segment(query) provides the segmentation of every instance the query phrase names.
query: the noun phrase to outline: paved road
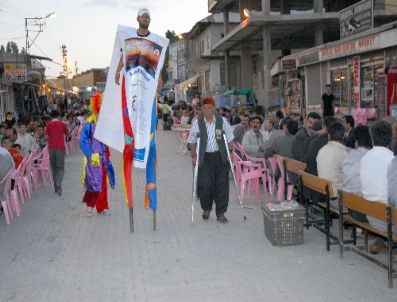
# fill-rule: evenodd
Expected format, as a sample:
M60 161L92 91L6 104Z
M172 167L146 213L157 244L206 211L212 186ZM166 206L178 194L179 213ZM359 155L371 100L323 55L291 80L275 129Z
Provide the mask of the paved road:
M230 223L223 225L217 223L213 213L209 221L203 221L200 217L201 211L196 212L196 223L192 226L190 221L191 191L191 170L190 157L175 154L178 141L174 133L160 130L158 136L159 167L158 172L159 207L157 233L151 230L151 212L143 209L143 195L144 171L135 171L136 222L134 235L129 233L127 208L123 201L123 196L119 177L117 189L109 193L112 215L87 217L81 199L83 192L79 185L81 152L68 157L62 198L57 197L51 188L41 189L23 207L23 215L8 226L0 219L0 301L39 301L85 301L105 302L144 301L349 301L396 301L397 289L388 290L386 271L352 253L347 253L344 260L339 260L338 249L334 246L328 254L325 250L324 236L316 230L305 231L305 245L290 247L272 247L264 236L262 218L259 209L260 201L253 199L246 203L254 209L247 210L248 220L244 223L234 193L227 215ZM113 151L112 155L116 171L120 172L120 155Z

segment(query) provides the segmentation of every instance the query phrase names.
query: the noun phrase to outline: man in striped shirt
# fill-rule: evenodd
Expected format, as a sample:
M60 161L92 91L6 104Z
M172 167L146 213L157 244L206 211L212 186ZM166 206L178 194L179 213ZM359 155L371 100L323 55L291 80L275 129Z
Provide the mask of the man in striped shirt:
M202 217L206 220L209 218L213 203L215 201L217 220L221 223L227 223L228 221L224 214L227 209L229 198L229 164L227 156L227 148L231 149L234 136L231 127L225 118L215 114L215 100L211 97L207 97L203 99L201 108L203 116L196 119L193 123L187 142L191 144L193 166L196 164L196 148L197 138L200 137L199 161L197 184L197 191L203 211ZM227 145L224 143L223 134L226 134Z

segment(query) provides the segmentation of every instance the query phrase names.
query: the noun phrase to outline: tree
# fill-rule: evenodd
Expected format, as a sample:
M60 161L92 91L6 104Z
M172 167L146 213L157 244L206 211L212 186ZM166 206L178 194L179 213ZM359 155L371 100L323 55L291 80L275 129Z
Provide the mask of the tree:
M166 51L164 64L161 72L163 84L167 82L169 80L168 71L167 73L168 67L169 54L169 50L167 47L167 51ZM170 44L178 40L176 33L173 31L167 30L165 34L168 39L170 40Z
M166 35L165 33L166 37L170 40L170 44L171 43L175 42L178 38L175 32L173 31L167 30Z
M7 42L6 47L6 52L8 53L12 53L12 51L11 42Z
M15 42L11 41L11 45L12 51L13 54L17 54L19 53L19 49L17 44Z
M4 53L5 52L5 48L4 45L1 45L0 48L0 53Z
M18 54L19 52L18 46L15 42L11 41L7 42L6 48L6 52L9 53Z
M21 54L25 55L26 53L25 49L23 46L20 51L20 55Z

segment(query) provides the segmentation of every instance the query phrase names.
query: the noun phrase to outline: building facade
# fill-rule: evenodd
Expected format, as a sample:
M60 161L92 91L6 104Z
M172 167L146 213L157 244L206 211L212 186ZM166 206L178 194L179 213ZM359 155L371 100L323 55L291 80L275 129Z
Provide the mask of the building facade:
M240 24L232 30L228 26L224 26L224 37L212 47L211 52L224 57L226 72L226 82L228 81L230 53L237 50L242 52L240 63L241 68L241 87L246 88L254 88L259 104L269 109L283 106L286 102L291 100L290 94L300 94L300 98L295 97L292 101L295 107L302 107L302 100L305 82L300 81L301 75L296 72L289 77L282 79L272 79L271 70L278 58L299 52L303 50L338 40L340 36L340 11L345 8L358 2L353 0L332 1L328 0L214 0L208 0L209 13L223 12L225 17L231 11L240 13ZM395 1L385 0L374 0L374 22L376 26L389 22L395 15L389 11L395 9ZM287 95L285 91L284 86L288 86ZM227 24L227 17L223 20Z

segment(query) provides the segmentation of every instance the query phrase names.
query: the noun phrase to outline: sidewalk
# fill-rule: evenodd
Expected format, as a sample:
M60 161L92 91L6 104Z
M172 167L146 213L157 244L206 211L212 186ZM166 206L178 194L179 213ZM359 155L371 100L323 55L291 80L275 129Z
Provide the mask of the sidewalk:
M111 216L94 215L90 218L85 216L85 207L81 202L83 191L79 184L81 173L81 152L67 158L62 197L58 197L50 187L40 189L22 208L22 216L14 220L10 226L5 226L4 217L0 215L0 301L54 302L59 301L77 302L172 301L275 301L395 301L397 296L397 278L394 289L387 289L387 271L351 252L345 253L345 260L339 260L339 248L333 245L330 252L325 251L325 236L315 229L305 230L305 241L303 245L292 247L272 247L264 235L259 200L249 200L246 205L254 209L247 211L247 221L243 221L233 185L231 188L231 200L227 214L229 224L223 225L217 223L213 210L209 221L202 221L200 206L196 204L195 223L191 226L191 194L192 172L189 154L183 156L175 154L178 144L177 136L170 131L164 131L159 128L157 140L158 152L158 193L157 232L152 232L152 213L143 209L144 171L134 170L135 205L135 233L129 233L128 209L124 202L120 175L121 171L121 156L116 152L111 153L117 176L117 188L109 193Z

